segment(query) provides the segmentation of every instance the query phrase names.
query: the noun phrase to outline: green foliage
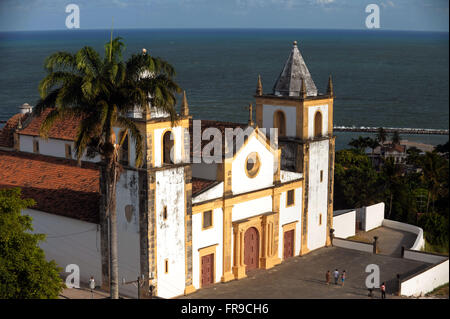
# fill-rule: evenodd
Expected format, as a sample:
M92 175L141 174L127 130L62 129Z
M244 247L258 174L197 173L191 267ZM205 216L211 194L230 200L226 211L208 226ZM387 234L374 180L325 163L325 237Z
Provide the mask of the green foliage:
M32 220L30 216L20 214L22 210L35 204L33 200L20 198L21 191L17 188L13 189L0 190L0 298L5 299L20 299L37 298L41 299L56 298L64 286L63 282L59 275L60 270L56 265L54 261L46 262L43 250L38 247L38 243L46 238L44 234L32 234L28 232L32 230Z
M335 175L334 198L336 209L342 209L365 206L373 204L381 200L380 194L374 190L380 189L381 183L377 173L373 167L371 161L366 155L354 150L342 150L336 152L335 169Z
M419 226L424 229L424 235L427 242L433 245L442 246L447 246L447 250L448 252L449 236L448 231L449 223L448 218L446 218L437 213L428 213L422 215L419 220Z
M417 149L413 148L409 149L406 163L412 167L412 171L405 171L405 165L396 163L391 159L386 159L378 172L373 168L369 157L362 153L359 147L365 138L353 139L355 149L336 151L335 164L334 208L338 210L365 206L382 201L386 203L386 218L413 224L419 224L423 229L428 243L440 249L448 252L449 233L448 229L449 219L449 187L448 183L449 167L448 153L444 153L448 143L438 149L442 152L428 152L424 154ZM418 222L417 213L424 213Z

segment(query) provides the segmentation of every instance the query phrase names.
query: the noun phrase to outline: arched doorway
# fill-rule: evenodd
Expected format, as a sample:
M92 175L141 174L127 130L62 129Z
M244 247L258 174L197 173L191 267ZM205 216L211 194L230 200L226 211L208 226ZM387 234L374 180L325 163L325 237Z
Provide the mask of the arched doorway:
M286 120L284 112L280 111L276 111L274 114L274 128L277 128L278 130L278 136L282 136L280 137L286 136Z
M246 272L250 270L259 268L259 235L257 229L252 227L245 232L244 237L244 263L246 266Z
M163 151L162 149L163 155L163 164L173 164L174 162L170 155L171 155L171 151L174 145L174 143L173 136L171 131L168 131L164 133L163 138Z
M322 135L322 115L320 111L318 111L315 113L314 122L314 137L321 137Z

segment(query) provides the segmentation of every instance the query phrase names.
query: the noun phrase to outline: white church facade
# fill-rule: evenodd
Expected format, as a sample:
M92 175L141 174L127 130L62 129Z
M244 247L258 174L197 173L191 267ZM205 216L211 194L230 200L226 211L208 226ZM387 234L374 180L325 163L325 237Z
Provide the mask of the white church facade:
M329 245L333 211L334 138L333 133L333 89L330 77L326 94L319 94L295 42L283 69L271 93L264 93L260 78L255 95L256 115L254 122L251 115L247 123L234 123L206 120L197 126L191 116L185 95L177 123L173 125L167 116L158 112L129 114L143 135L144 165L136 168L134 142L126 140L119 154L123 168L117 187L117 206L119 253L119 277L128 281L142 275L146 279L140 296L148 296L151 285L153 295L165 298L174 298L216 283L244 278L249 271L272 268L286 259ZM67 264L79 264L82 280L86 281L92 274L105 289L109 287L108 226L102 210L105 195L100 158L85 158L82 166L78 167L73 158L75 138L79 123L77 119L56 123L46 140L39 137L39 128L47 112L38 117L26 112L12 117L0 133L0 188L21 186L24 196L35 198L37 205L23 212L33 217L35 231L48 234L47 241L42 245L48 259L54 259L64 269ZM227 129L241 129L249 133L241 144L235 138L213 164L204 160L201 155L207 141L196 142L195 135L204 136L208 128L217 128L224 142ZM121 285L120 293L136 297L136 287ZM118 141L124 132L119 126L114 130ZM272 128L278 128L278 135L266 134Z

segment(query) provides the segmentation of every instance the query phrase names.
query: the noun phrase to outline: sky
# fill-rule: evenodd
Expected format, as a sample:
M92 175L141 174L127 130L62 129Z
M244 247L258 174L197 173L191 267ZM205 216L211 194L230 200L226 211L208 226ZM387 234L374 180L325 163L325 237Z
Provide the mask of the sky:
M66 13L66 6L72 3L80 8L80 29L110 29L114 19L114 28L120 29L131 28L295 28L318 29L365 29L366 17L370 14L365 11L366 6L373 3L380 7L380 30L449 31L449 0L443 0L265 0L0 0L0 31L62 30L66 28L65 20L70 13Z

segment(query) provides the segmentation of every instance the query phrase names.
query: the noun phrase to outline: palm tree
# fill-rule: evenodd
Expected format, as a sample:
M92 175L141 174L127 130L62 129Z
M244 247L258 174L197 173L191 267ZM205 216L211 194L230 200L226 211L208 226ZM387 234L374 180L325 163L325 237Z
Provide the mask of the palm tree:
M349 143L349 145L353 147L359 151L363 151L369 146L369 142L370 138L369 137L365 137L359 136L358 139L352 139Z
M378 130L376 138L380 145L383 145L384 143L387 139L387 135L383 127L379 127Z
M387 158L384 162L383 169L383 173L385 180L385 189L389 191L389 196L390 198L389 207L388 217L389 219L392 211L392 206L394 191L395 186L399 183L398 178L401 174L401 171L399 166L395 164L393 158Z
M421 162L422 174L421 178L423 182L427 185L428 189L426 212L428 213L429 209L430 199L433 204L433 211L434 209L434 203L437 196L442 189L446 179L449 175L445 173L446 164L445 166L445 160L441 157L435 152L426 152L426 153Z
M392 144L397 145L399 145L401 141L401 139L398 131L395 131L392 136Z
M170 116L173 125L176 120L176 93L182 92L172 78L175 74L173 67L165 61L157 57L152 57L143 50L143 54L134 54L125 62L122 57L124 45L119 37L105 44L105 54L103 58L91 47L84 47L74 54L66 52L57 52L49 56L45 62L47 74L39 85L40 98L34 110L38 116L44 109L51 108L41 127L41 136L45 138L50 128L56 121L77 115L81 120L75 143L75 152L79 165L84 154L91 156L99 154L102 158L106 190L105 213L110 225L109 235L110 245L110 292L113 299L118 299L118 263L116 201L116 184L120 175L121 166L118 160L118 151L125 138L125 133L118 145L112 126L124 127L134 140L136 151L136 167L141 166L143 161L143 150L142 137L139 130L132 120L125 115L132 107L149 113L151 106L166 111Z

